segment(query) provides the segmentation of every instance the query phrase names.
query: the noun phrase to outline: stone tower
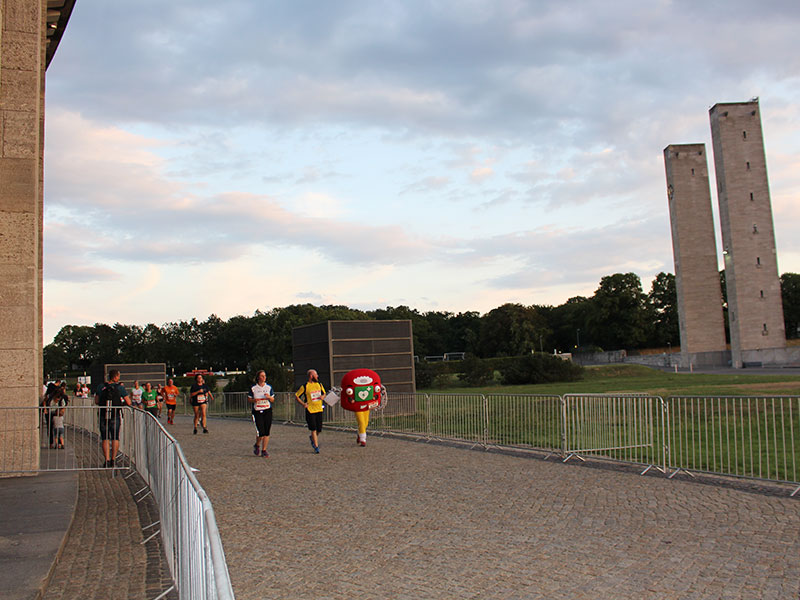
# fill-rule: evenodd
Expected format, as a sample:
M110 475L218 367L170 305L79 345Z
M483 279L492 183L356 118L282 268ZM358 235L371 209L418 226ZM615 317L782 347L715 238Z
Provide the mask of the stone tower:
M750 350L755 362L759 362L759 351L786 347L780 282L778 274L777 257L759 105L758 99L747 102L715 104L710 110L710 114L725 266L732 363L734 367L746 366Z
M719 364L724 362L722 355L726 350L722 301L705 144L668 145L664 152L675 269L680 329L681 363Z

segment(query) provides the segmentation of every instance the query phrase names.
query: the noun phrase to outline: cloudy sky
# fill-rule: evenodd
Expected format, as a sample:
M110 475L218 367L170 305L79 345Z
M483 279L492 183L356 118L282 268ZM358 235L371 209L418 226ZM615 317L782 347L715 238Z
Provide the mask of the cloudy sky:
M216 314L223 318L296 303L341 304L364 309L403 304L422 310L487 311L503 303L558 304L575 295L592 295L602 275L634 271L648 289L653 275L673 268L662 150L667 144L704 142L711 151L708 109L714 104L760 97L781 272L800 270L800 12L798 1L589 0L576 2L521 0L225 0L140 0L135 3L79 0L47 76L45 227L45 343L65 324L168 322Z

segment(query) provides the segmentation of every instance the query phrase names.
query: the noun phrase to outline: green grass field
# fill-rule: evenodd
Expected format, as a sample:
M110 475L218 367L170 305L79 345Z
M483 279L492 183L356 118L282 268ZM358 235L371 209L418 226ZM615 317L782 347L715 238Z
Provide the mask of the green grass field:
M800 476L800 375L720 375L669 373L637 365L615 365L587 368L583 380L569 383L472 388L460 386L420 390L416 396L395 397L387 414L375 411L369 427L502 446L519 446L558 451L562 448L562 405L558 395L640 392L663 397L690 396L669 401L666 416L659 401L586 400L587 404L569 403L567 449L618 448L599 452L603 456L629 462L661 465L666 451L670 451L669 467L783 481L797 481ZM338 409L325 411L327 423L354 426L352 415ZM296 409L290 398L277 404L276 419L303 420L292 412ZM249 413L249 407L227 406L224 411L228 415ZM643 422L652 423L652 438L643 435ZM767 396L795 396L791 399L771 399ZM726 396L738 397L730 400L717 399Z
M800 395L800 375L728 375L680 373L669 373L639 365L611 365L586 368L584 378L575 382L529 385L470 388L459 386L418 390L429 393L523 394L552 394L585 393L643 392L663 397L681 395L745 396L752 395Z

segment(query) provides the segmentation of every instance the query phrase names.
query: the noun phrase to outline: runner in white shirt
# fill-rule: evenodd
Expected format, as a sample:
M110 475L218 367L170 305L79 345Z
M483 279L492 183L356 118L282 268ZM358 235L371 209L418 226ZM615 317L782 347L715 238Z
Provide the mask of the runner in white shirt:
M257 374L256 384L252 386L248 394L248 401L253 404L252 411L252 415L257 431L258 438L253 448L255 456L269 457L267 449L272 421L272 402L274 402L274 393L272 387L266 383L266 374L264 370L260 370Z
M132 404L134 408L142 408L142 397L144 390L140 385L138 380L136 380L130 394Z

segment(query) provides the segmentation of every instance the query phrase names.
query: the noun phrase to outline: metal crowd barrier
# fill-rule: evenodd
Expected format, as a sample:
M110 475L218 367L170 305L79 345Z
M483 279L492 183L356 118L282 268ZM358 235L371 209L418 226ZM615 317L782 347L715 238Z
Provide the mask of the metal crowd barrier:
M58 409L46 407L0 407L0 473L105 470L111 474L136 470L148 485L137 493L137 501L152 493L159 509L160 520L145 527L146 540L161 533L166 558L180 599L232 600L234 596L211 502L193 474L179 445L155 417L144 411L124 407L116 409L122 412L118 453L114 469L106 468L99 435L99 407L90 404L85 400L78 400L85 405L72 404ZM51 413L60 409L64 417L63 449L53 431Z
M582 460L585 454L631 463L646 465L645 472L654 467L666 473L666 451L663 445L657 443L655 431L660 424L663 411L663 402L662 398L641 394L566 394L562 400L563 453L565 462L574 456Z
M0 473L31 473L51 471L81 471L106 469L99 434L99 408L92 405L77 406L73 404L63 407L0 407ZM121 422L119 452L130 457L134 438L129 408L117 408L124 414ZM58 435L55 425L54 416L59 413L63 416L64 425L62 435ZM124 460L116 462L115 469L130 470L130 461Z
M134 430L135 451L132 457L135 468L147 483L159 508L160 520L159 524L168 563L181 599L216 599L225 600L234 598L224 553L211 502L195 477L178 443L155 417L145 411L135 410L131 419Z
M692 397L669 397L666 402L664 424L669 452L669 465L674 470L670 477L679 472L701 472L798 484L800 476L800 397L777 396L747 397L696 396ZM799 486L792 495L800 491Z
M700 472L792 484L800 484L800 397L673 397L664 399L646 394L568 394L564 396L501 394L396 394L391 392L384 407L372 411L368 430L419 436L429 439L452 440L478 445L532 449L560 454L564 460L589 456L645 466L643 473L655 468L673 478L678 473ZM221 402L209 407L212 415L249 416L250 408L245 392L220 394ZM291 392L276 393L274 418L277 422L304 423L303 411ZM354 416L337 405L325 408L325 424L355 430ZM800 493L800 485L791 494Z

